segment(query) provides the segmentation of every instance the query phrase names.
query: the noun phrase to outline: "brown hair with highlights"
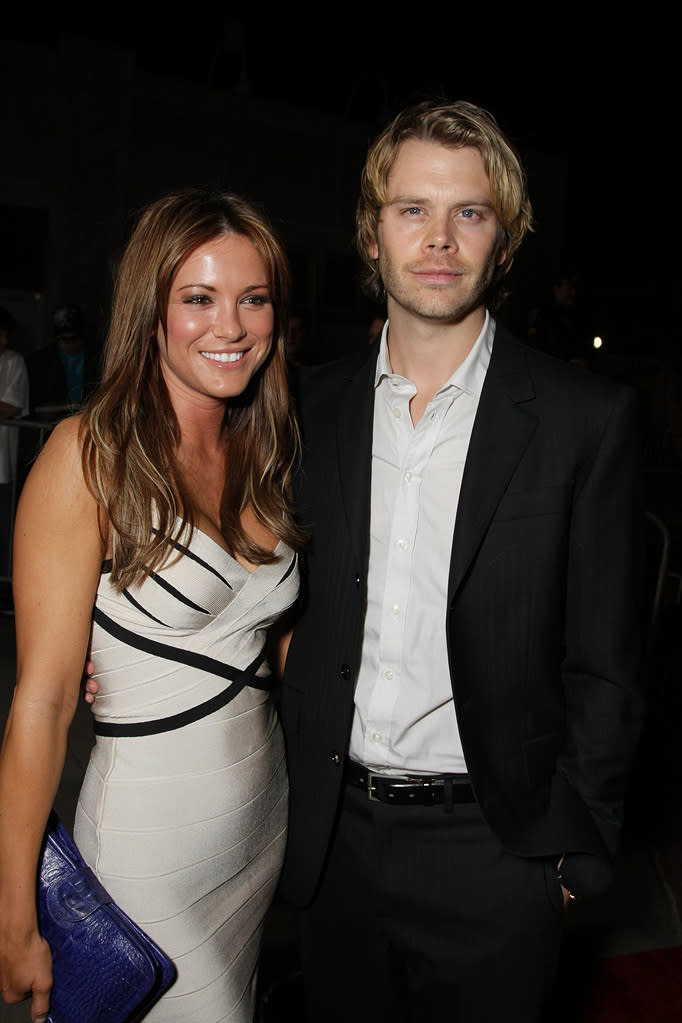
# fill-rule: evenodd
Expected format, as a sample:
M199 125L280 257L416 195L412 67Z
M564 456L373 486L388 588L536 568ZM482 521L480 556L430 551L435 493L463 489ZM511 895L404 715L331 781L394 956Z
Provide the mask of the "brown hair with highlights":
M222 501L221 530L229 550L257 564L275 561L275 555L252 541L241 528L240 515L249 504L260 522L279 539L298 549L304 540L293 518L288 496L291 474L299 449L299 435L289 395L284 349L288 320L289 272L286 256L267 219L252 205L234 194L190 189L172 193L151 204L141 215L120 262L115 287L110 328L105 346L102 383L84 411L81 429L84 477L100 505L103 531L109 531L112 548L112 581L121 591L167 560L174 544L184 540L193 522L192 502L183 485L175 454L181 435L161 371L157 337L159 323L165 329L169 295L174 277L184 260L201 245L223 235L238 234L250 240L266 264L275 315L272 351L245 393L227 403L225 416L228 469Z

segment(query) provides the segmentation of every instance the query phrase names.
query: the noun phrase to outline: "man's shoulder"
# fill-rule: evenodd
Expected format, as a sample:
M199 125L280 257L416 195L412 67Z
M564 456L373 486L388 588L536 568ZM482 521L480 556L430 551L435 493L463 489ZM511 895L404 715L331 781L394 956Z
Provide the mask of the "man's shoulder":
M0 355L0 386L5 387L15 387L17 383L23 380L27 386L28 380L28 374L25 360L23 355L19 352L13 349L6 348Z
M26 361L23 355L15 349L6 348L0 356L0 365L3 365L9 369L25 368L26 364Z
M617 396L633 392L630 385L607 372L573 363L528 345L517 339L504 325L498 324L496 329L492 364L498 372L520 372L526 374L538 398L546 394L558 399L561 395L569 402L584 400L610 403Z
M316 406L322 406L331 398L339 396L345 386L363 374L370 380L375 362L374 353L363 350L354 352L336 359L316 364L299 366L292 370L291 379L292 390L299 404L307 409L311 409Z
M367 349L354 350L336 358L316 363L303 365L295 368L296 374L304 381L336 379L352 376L365 365L376 362L376 352L368 346Z

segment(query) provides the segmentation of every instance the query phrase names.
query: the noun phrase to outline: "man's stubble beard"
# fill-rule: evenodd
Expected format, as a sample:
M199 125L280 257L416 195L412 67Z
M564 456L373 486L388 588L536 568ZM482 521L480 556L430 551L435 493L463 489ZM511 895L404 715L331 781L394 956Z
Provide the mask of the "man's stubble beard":
M391 297L399 306L418 317L427 320L455 325L464 321L472 312L485 305L491 292L499 261L500 247L496 246L482 272L471 281L471 272L464 268L464 276L458 279L458 284L454 289L446 287L431 290L419 287L415 281L414 289L404 285L404 273L398 272L379 255L379 271L386 295Z

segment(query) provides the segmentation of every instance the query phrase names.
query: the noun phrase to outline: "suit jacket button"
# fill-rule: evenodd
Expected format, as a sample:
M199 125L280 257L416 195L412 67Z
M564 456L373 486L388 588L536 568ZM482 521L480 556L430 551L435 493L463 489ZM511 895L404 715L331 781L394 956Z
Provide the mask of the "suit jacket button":
M341 675L342 679L346 680L350 680L351 676L351 670L348 664L344 663L341 667Z
M331 754L331 759L333 763L338 764L342 761L339 754L335 751L334 750Z

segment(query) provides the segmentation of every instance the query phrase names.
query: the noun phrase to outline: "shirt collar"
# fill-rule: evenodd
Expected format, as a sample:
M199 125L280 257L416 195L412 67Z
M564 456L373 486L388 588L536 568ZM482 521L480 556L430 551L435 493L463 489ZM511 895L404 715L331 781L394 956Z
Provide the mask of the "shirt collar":
M439 394L452 387L478 397L482 390L492 351L496 324L494 319L486 308L484 326L466 358L439 390ZM393 373L390 363L387 342L389 323L387 319L382 330L375 377L375 389L383 379L393 377L401 380L405 379Z

